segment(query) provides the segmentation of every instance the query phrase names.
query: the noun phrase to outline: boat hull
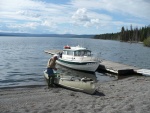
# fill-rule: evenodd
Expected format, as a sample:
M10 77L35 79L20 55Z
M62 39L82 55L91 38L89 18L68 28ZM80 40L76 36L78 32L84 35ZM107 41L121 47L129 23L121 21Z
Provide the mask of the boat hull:
M67 88L69 88L69 89L78 91L90 94L94 94L95 90L95 85L93 81L87 78L80 78L80 79L75 77L71 77L67 76L69 77L65 76L65 77L63 76L61 77L55 77L54 83L57 85ZM44 76L47 80L49 78L46 69L44 72Z
M91 72L95 72L97 69L99 65L99 62L79 62L65 61L61 59L59 59L55 62L58 64L72 69L83 71Z

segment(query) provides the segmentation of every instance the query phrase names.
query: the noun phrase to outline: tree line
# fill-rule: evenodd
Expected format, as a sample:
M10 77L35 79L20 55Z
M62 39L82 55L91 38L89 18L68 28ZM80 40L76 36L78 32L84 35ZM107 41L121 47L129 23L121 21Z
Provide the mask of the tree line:
M148 26L146 26L141 28L135 27L137 28L133 28L131 24L130 29L123 27L122 27L120 32L116 33L109 33L97 35L94 36L95 39L105 39L114 40L118 40L128 42L128 41L133 42L142 42L149 37L150 37L150 25Z

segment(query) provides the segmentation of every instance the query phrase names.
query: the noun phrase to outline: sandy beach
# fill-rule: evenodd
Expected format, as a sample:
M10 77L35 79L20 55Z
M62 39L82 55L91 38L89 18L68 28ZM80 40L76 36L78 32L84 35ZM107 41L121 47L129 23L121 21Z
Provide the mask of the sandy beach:
M27 88L14 88L0 89L0 113L22 113L26 112L31 113L149 113L150 109L150 77L138 76L132 76L134 77L129 77L124 79L106 82L100 83L102 82L97 82L96 84L97 90L96 94L92 95L87 94L85 93L72 91L70 90L58 87L56 88L52 88L48 89L47 86Z

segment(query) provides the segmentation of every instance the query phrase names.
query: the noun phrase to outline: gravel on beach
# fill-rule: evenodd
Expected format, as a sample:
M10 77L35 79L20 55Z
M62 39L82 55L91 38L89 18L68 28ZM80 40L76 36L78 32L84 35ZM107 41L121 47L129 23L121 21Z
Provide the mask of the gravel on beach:
M31 113L149 113L150 111L150 77L138 76L132 76L134 77L129 77L124 79L112 81L104 82L97 82L96 84L97 90L95 94L94 95L90 95L85 93L73 91L66 89L58 87L56 88L52 88L48 89L47 86L38 87L10 88L6 88L0 89L0 113L22 113L26 112Z

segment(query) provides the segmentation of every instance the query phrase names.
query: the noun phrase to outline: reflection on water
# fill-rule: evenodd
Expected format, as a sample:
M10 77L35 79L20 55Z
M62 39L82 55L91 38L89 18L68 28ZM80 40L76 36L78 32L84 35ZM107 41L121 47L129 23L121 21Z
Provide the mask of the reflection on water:
M112 77L108 75L105 73L97 73L99 72L92 73L84 72L71 69L63 66L57 65L58 71L57 72L63 76L72 76L84 78L84 77L89 78L93 78L91 79L95 81L95 82L99 81L102 82L114 80L117 78L113 77Z
M72 76L84 78L83 77L91 78L95 81L97 81L96 75L93 73L88 73L75 70L68 68L63 66L57 65L58 71L61 75L68 76Z

